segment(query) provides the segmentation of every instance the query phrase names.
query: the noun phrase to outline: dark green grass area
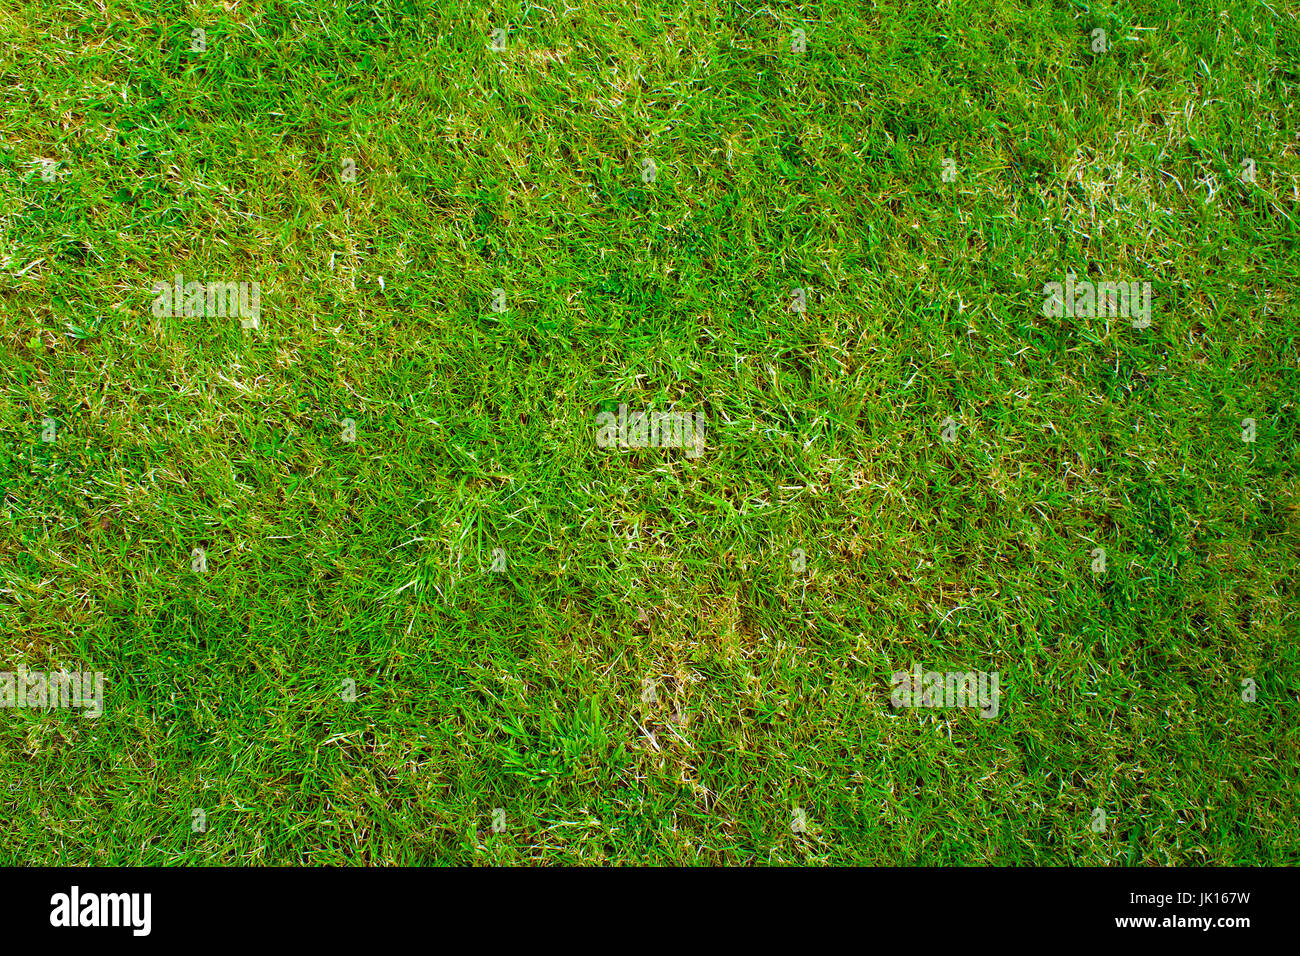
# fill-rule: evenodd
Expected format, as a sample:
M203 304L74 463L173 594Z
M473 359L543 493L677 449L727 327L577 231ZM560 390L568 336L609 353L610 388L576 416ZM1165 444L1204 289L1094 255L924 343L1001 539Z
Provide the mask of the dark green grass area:
M1295 864L1300 858L1300 630L1297 626L1300 279L1300 24L1294 4L1009 2L750 4L315 2L79 5L0 1L0 668L104 672L105 713L0 708L0 862L15 864ZM999 673L1000 713L890 707L891 673L913 669ZM619 407L702 413L703 450L598 448L596 415ZM1043 286L1076 279L1151 282L1153 322L1043 314ZM261 319L154 315L154 286L191 281L260 283Z

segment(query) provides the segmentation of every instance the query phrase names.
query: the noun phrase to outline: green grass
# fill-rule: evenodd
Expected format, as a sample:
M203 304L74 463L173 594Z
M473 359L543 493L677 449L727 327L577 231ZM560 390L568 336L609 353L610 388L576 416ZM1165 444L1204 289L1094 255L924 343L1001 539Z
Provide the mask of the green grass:
M0 709L0 862L15 864L1295 864L1300 858L1300 631L1297 627L1300 278L1300 24L1293 4L1008 2L749 4L327 2L79 4L0 0L0 672L78 666L106 674L106 714ZM595 414L620 405L705 413L705 454L597 448ZM1153 324L1042 315L1042 286L1066 275L1153 283ZM1001 713L890 708L890 673L913 668L999 672ZM188 280L261 283L260 328L221 318L155 318L151 288L181 273ZM510 28L506 52L487 48L496 26ZM1106 29L1112 49L1093 53L1092 29Z

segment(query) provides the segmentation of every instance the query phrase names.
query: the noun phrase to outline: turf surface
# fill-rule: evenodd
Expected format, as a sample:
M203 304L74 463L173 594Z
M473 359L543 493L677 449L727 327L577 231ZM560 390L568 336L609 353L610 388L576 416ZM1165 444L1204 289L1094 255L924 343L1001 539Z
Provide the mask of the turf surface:
M0 1L0 670L103 672L104 715L61 709L0 709L0 862L12 864L1295 864L1300 855L1297 451L1300 30L1295 3L1060 2L594 3L181 3ZM999 711L891 707L891 674L913 670L997 672ZM703 416L704 451L599 447L597 416L622 406ZM1120 317L1043 314L1046 282L1150 282L1150 327ZM186 282L258 283L259 322L153 308L177 274Z

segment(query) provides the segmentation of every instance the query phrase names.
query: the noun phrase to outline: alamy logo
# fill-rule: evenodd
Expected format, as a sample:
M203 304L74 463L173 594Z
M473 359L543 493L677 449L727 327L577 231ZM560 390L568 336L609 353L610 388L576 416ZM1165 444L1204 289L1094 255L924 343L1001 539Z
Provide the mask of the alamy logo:
M52 896L50 902L53 908L50 917L50 925L54 927L131 927L135 936L148 936L151 931L151 893L112 894L106 893L81 895L78 886L73 885L69 894L59 893Z
M999 672L922 672L918 664L912 672L904 671L895 672L891 678L891 702L894 707L931 708L978 707L982 718L995 718L999 711Z
M1072 316L1082 318L1107 317L1136 317L1132 327L1141 329L1150 327L1152 288L1151 282L1077 282L1071 273L1065 283L1049 282L1042 287L1045 298L1042 309L1044 317L1057 318Z
M704 447L704 413L664 412L636 412L629 416L627 404L620 404L618 416L611 412L600 412L595 418L600 427L597 434L598 447L645 448L684 448L687 458L697 458L702 454Z
M103 714L104 676L102 672L70 673L62 671L56 673L32 672L20 666L16 674L11 672L0 672L0 707L7 708L85 708L84 716L96 718Z
M205 284L197 281L184 282L183 276L178 274L172 283L159 282L154 284L152 291L157 297L152 304L152 314L156 317L243 317L245 327L257 328L261 313L260 303L261 299L260 284L256 282L213 282Z

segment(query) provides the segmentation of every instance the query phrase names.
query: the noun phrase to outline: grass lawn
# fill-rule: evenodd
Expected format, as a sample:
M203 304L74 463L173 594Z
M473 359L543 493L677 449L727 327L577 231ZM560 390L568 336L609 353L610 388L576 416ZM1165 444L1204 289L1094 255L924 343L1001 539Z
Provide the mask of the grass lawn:
M0 708L0 863L133 865L412 864L1296 864L1300 859L1300 485L1300 14L1291 2L723 2L177 2L0 0L0 672L102 672L104 713L40 706ZM703 447L601 447L599 417L625 406L702 421ZM996 674L997 706L895 707L895 672ZM1150 292L1148 322L1043 290L1114 281ZM257 321L221 313L221 283L250 283Z

